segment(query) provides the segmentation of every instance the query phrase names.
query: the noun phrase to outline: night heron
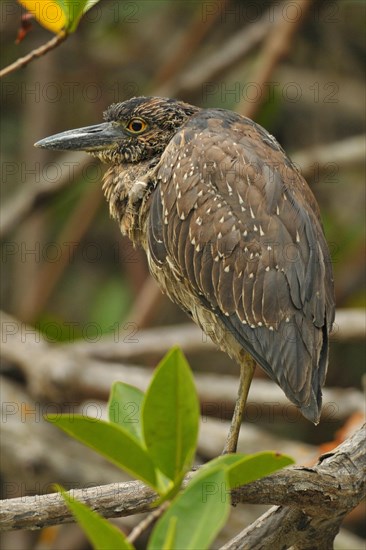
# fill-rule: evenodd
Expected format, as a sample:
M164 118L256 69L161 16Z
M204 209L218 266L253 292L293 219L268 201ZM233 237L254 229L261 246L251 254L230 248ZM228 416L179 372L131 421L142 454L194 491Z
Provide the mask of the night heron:
M231 111L219 109L201 109L178 100L153 97L139 97L109 106L104 116L104 123L61 133L39 141L36 146L49 149L85 151L111 165L104 177L103 188L112 215L119 223L122 233L145 249L151 273L165 293L187 313L217 345L240 364L240 385L232 423L224 451L235 452L245 404L256 362L281 388L307 419L315 423L319 421L323 387L328 363L328 339L334 317L334 302L331 260L321 224L317 203L305 180L277 142L267 131L251 120Z

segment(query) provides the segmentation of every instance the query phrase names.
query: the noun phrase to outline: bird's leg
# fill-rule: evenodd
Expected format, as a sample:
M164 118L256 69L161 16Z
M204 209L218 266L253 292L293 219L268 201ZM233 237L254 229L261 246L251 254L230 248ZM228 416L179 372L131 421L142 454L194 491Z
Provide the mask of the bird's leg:
M254 360L249 354L246 353L240 366L240 377L238 394L229 431L222 454L235 453L237 449L237 444L244 411L256 364Z

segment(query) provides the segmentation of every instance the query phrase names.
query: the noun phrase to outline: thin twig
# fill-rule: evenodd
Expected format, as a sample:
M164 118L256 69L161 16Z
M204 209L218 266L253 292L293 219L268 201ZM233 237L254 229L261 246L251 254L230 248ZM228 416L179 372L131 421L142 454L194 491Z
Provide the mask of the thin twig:
M1 78L25 66L31 62L31 61L44 55L48 52L60 45L67 37L69 35L65 31L61 31L58 35L54 36L51 40L39 47L31 51L30 53L11 64L0 71L0 78Z
M136 541L146 529L150 526L152 522L159 518L165 511L169 505L169 501L165 501L160 507L153 511L146 517L137 525L136 525L127 538L132 543Z

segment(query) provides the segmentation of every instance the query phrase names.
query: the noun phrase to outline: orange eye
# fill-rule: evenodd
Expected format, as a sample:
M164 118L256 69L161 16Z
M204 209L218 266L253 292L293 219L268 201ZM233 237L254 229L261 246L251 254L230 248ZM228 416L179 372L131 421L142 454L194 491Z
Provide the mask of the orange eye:
M135 134L139 134L143 132L144 132L147 127L147 125L145 121L139 118L134 118L129 121L127 125L127 129L131 132Z

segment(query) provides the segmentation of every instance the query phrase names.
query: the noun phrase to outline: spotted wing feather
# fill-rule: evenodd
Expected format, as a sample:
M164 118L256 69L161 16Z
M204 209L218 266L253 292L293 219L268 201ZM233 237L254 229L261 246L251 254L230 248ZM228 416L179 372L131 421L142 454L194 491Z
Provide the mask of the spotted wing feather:
M241 346L250 352L261 366L282 388L290 399L302 409L303 414L312 420L317 421L321 404L321 387L324 381L328 358L328 334L334 318L334 308L330 259L322 229L316 202L306 183L276 141L265 130L248 119L227 111L206 110L192 117L169 143L157 168L157 186L149 219L148 244L153 262L165 262L163 269L180 272L190 292L202 306L213 312ZM187 310L189 305L182 303L181 295L172 286L170 295Z

